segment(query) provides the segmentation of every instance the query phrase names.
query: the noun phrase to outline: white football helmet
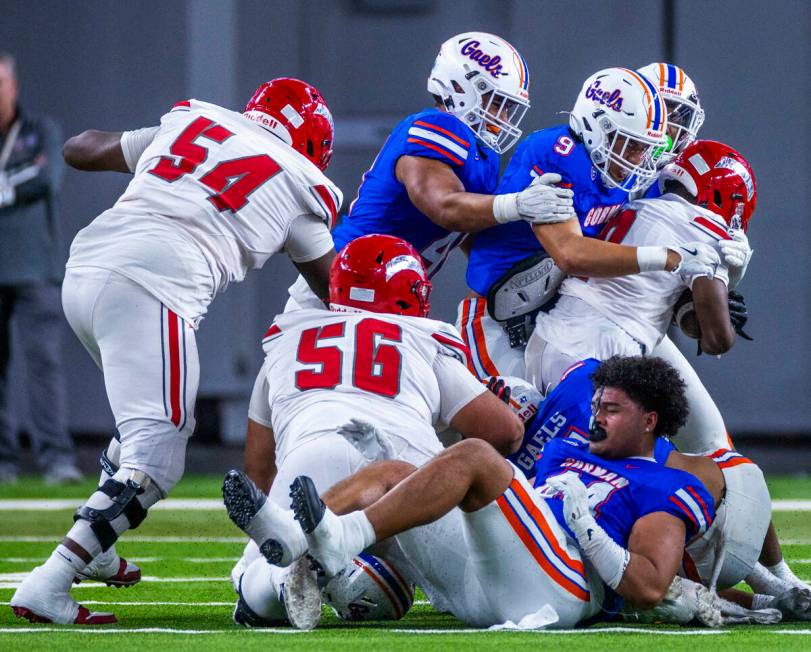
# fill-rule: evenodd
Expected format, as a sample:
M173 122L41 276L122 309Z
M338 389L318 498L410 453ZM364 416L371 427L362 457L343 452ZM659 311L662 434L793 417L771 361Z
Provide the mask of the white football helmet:
M637 70L654 83L665 102L668 114L668 149L657 158L657 166L661 168L672 160L696 139L705 118L705 114L700 102L695 84L683 69L671 64L661 63L652 63Z
M468 126L489 146L499 153L505 152L517 142L522 132L518 127L529 106L529 79L527 66L522 56L505 40L485 32L469 32L455 36L443 43L428 79L427 88L442 104L446 111L458 117Z
M386 620L398 620L406 614L413 604L414 596L414 585L406 581L392 563L380 557L367 553L361 553L327 583L322 590L323 599L342 620L353 621Z
M631 193L648 186L657 175L655 157L667 144L666 132L667 122L665 104L653 83L645 77L634 71L622 68L609 68L598 72L586 80L570 114L570 128L583 142L595 167L601 172L602 180L607 186L621 188Z

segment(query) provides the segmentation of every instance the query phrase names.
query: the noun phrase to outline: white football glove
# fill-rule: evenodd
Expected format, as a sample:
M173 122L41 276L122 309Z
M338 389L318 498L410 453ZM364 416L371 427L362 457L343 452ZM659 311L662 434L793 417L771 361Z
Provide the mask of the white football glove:
M567 524L572 531L579 538L581 534L585 534L588 527L594 520L589 509L587 488L575 473L568 473L548 478L546 485L563 495L563 513Z
M749 244L748 238L742 229L734 229L729 232L732 239L728 240L720 240L719 247L722 258L722 262L726 265L729 271L729 289L734 289L740 282L744 276L753 252Z
M532 224L543 224L563 222L576 217L573 207L573 192L569 189L554 186L561 181L561 175L552 173L547 173L534 179L530 185L521 192L496 195L494 199L493 208L494 217L498 223L503 223L520 220L524 220Z
M693 242L671 248L681 255L681 262L671 273L677 273L688 288L692 289L692 285L695 279L701 277L714 278L718 267L722 263L719 254L711 245L700 242Z
M15 188L6 172L0 171L0 208L15 204L16 196Z
M566 473L547 479L546 486L563 495L563 513L568 526L574 534L578 545L585 557L589 559L599 575L608 586L615 590L619 585L630 560L630 552L616 543L596 521L590 512L587 489L576 473L567 471Z
M337 433L345 438L369 461L392 459L396 457L393 445L387 436L382 433L372 424L358 419L352 418L349 423L344 424L337 429Z

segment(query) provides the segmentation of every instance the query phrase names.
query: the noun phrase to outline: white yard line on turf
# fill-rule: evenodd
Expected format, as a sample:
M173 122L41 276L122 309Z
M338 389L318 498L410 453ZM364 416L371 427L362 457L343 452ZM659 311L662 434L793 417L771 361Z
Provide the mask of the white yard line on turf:
M733 630L665 630L653 627L649 629L630 627L606 627L600 628L565 630L507 630L491 631L484 629L388 629L379 631L389 633L419 635L499 634L506 633L540 634L554 636L567 635L610 634L641 634L657 636L706 636L731 634ZM141 633L152 634L157 633L187 635L229 635L234 631L229 629L207 630L199 630L164 628L123 628L113 627L106 629L90 629L78 628L66 629L62 627L2 627L0 633L37 633L60 632L64 634L124 634ZM290 628L261 628L244 630L252 634L304 634L306 630L298 630ZM811 630L764 630L765 633L784 635L811 635Z
M6 499L0 500L0 511L48 511L74 509L82 505L85 499L79 498L70 499ZM194 511L207 510L224 510L222 499L188 499L170 498L159 502L149 509Z
M151 563L165 561L192 563L198 564L219 563L236 563L238 557L235 555L228 557L195 558L185 557L144 557L127 555L129 560L136 563ZM39 557L0 557L0 563L21 563L34 562L41 563L46 559L41 556Z
M230 577L165 577L145 576L141 578L141 582L152 583L194 583L217 582L231 582ZM17 588L22 581L28 574L28 572L19 572L15 573L0 573L0 589L4 589ZM105 584L92 582L90 583L83 583L73 589L75 590L105 588Z
M235 629L209 630L196 630L165 628L121 628L113 627L106 629L84 629L80 627L68 629L61 627L6 627L0 629L0 633L36 633L59 632L73 634L122 634L141 633L152 634L156 633L188 635L215 635L219 634L232 635ZM298 634L307 633L305 630L290 629L253 629L243 630L249 632L275 634Z
M0 511L49 511L75 509L83 503L83 499L0 499ZM223 509L222 499L185 499L171 498L159 502L150 509L165 510L200 511L219 510ZM772 500L772 510L777 512L794 511L811 511L811 500L796 499L792 500Z
M81 602L82 605L97 605L120 606L201 606L229 607L233 609L235 601L227 602L187 602L165 601L96 601L83 599ZM10 602L0 602L0 605L8 606Z
M244 536L221 537L171 536L128 536L126 533L121 540L122 542L165 543L240 543L244 544L249 540ZM59 540L61 535L51 535L49 536L0 536L0 542L23 542L36 543L43 542L52 543Z

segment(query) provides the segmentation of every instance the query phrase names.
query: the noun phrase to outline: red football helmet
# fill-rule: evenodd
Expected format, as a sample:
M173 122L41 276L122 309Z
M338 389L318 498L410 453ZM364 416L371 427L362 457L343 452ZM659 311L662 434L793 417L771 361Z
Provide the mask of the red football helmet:
M671 180L683 185L695 199L697 204L710 210L722 217L733 228L742 228L745 232L756 206L757 192L755 177L749 164L741 154L730 146L715 141L701 140L694 142L682 151L674 161L663 168L659 179L660 189L664 189L666 182Z
M326 169L332 156L334 128L333 119L325 101L317 89L303 81L293 78L277 78L261 85L255 92L244 109L244 115L260 124L271 131L312 162L322 171Z
M348 243L331 264L329 294L330 306L333 310L358 309L374 312L426 317L430 309L429 297L432 287L419 253L407 242L394 236L374 234L358 238Z

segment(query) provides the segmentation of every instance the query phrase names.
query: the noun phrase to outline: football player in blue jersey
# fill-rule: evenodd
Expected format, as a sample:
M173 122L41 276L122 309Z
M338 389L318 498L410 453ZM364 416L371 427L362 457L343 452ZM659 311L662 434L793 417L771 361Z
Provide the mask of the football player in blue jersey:
M647 271L688 269L698 262L682 249L678 251L664 247L630 247L593 239L631 194L648 185L657 175L655 156L666 144L667 119L665 102L652 82L635 71L622 68L611 68L597 72L586 80L570 114L569 124L534 132L518 147L499 185L498 192L512 192L526 187L536 179L552 176L573 191L576 220L532 225L522 222L499 225L477 233L470 252L466 278L472 295L460 305L457 324L472 351L473 371L481 377L496 375L524 376L523 349L532 313L552 297L563 274L590 276L619 276Z
M417 527L415 549L431 548L438 555L454 550L434 566L441 573L450 564L466 564L466 577L477 579L457 595L452 613L472 625L483 626L530 617L536 626L570 627L599 613L609 589L636 606L646 608L659 604L675 577L687 541L707 530L714 517L714 499L698 478L683 471L664 467L653 460L656 437L677 431L688 415L683 383L674 369L659 359L638 357L606 360L595 373L594 422L587 439L557 438L545 446L533 489L520 470L483 442L464 439L418 469L401 462L381 462L357 473L325 493L326 508L307 477L299 477L291 487L292 506L306 536L310 554L329 575L343 566L347 558L375 542ZM462 531L445 531L446 542L431 525L448 513L459 514ZM412 545L398 537L408 556ZM390 465L389 473L380 473L380 465Z
M463 241L466 235L497 224L515 221L557 221L571 217L571 191L543 181L495 197L500 167L500 155L510 149L522 134L519 126L529 105L529 73L524 59L514 47L496 35L480 32L468 32L452 37L442 44L426 86L436 105L404 118L393 130L363 178L357 196L333 233L337 252L356 237L376 233L402 237L421 253L430 278L441 268L450 252ZM289 292L298 305L305 303L314 308L317 300L300 279Z
M759 562L764 536L768 537L771 502L762 472L753 462L734 450L720 449L707 456L687 455L679 452L670 440L661 437L656 440L653 457L659 463L691 473L699 478L713 496L717 517L706 533L686 547L681 574L690 579L718 589L726 600L719 604L725 624L774 622L776 608L785 618L811 620L811 590L789 571L781 578ZM533 386L518 378L501 378L488 384L492 391L510 405L525 423L525 436L519 450L507 458L533 482L539 467L536 463L549 442L557 438L568 438L586 442L591 438L593 379L601 363L593 358L579 361L566 370L559 384L543 400ZM660 620L684 616L683 607L688 594L696 592L687 585L676 585L668 598L678 609L674 611L658 610L655 616ZM725 590L744 580L755 590L755 594ZM679 590L684 592L683 599L679 599ZM774 545L780 549L775 537Z

